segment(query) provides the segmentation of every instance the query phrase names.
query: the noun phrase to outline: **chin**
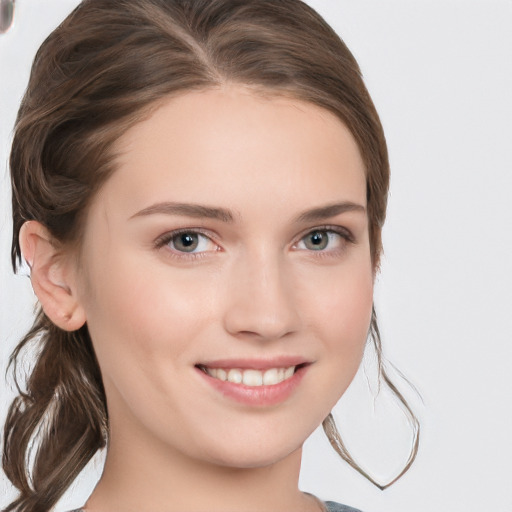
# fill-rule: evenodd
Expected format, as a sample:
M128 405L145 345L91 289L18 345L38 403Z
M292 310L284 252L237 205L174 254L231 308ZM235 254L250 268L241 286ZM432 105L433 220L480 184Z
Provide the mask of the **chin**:
M213 461L214 464L224 467L234 469L252 469L269 467L285 459L301 449L301 446L290 452L283 452L282 450L278 453L263 453L260 449L260 453L237 453L230 457L223 457Z
M301 437L298 439L291 436L284 438L278 436L272 435L270 439L262 439L256 440L251 436L244 436L233 442L233 439L226 445L222 443L216 444L215 448L209 452L207 458L212 463L219 466L242 469L261 468L270 466L291 456L295 453L300 454L304 440L307 436Z

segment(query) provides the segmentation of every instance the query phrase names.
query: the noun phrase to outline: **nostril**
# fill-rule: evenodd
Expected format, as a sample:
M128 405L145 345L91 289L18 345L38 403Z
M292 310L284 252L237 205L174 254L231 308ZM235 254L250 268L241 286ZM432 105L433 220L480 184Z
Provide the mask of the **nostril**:
M15 0L0 0L0 33L4 33L8 31L11 26L13 22L14 14L14 6Z

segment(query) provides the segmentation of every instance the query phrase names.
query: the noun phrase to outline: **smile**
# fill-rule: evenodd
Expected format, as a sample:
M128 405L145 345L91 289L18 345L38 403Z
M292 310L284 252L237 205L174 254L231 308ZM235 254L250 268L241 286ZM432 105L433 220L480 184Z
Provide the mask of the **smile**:
M285 402L295 391L313 363L298 357L281 357L272 362L266 361L245 359L214 361L195 365L196 370L206 384L226 398L247 406L265 407L272 406Z
M229 382L235 384L242 384L246 386L251 386L276 385L292 377L295 372L296 366L292 366L279 368L270 368L264 371L255 369L223 368L212 368L203 366L201 369L210 376L216 379Z

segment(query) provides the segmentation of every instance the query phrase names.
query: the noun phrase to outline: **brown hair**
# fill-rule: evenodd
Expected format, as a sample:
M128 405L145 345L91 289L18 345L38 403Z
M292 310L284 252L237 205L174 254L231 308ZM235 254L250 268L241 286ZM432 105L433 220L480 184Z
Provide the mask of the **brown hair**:
M36 220L45 225L55 240L65 245L79 243L84 214L94 194L114 171L112 145L130 127L148 115L160 101L176 93L232 83L243 84L269 94L279 94L314 103L336 114L355 137L366 167L369 230L372 260L377 270L381 249L381 230L385 216L389 177L388 155L383 131L376 111L363 82L358 65L344 43L316 12L299 0L84 0L41 46L35 58L28 87L18 114L10 161L13 195L13 228L12 261L15 271L21 259L19 232L24 221ZM18 497L5 511L45 511L52 507L98 449L105 446L108 430L108 417L102 380L86 325L74 333L58 329L40 309L32 328L15 349L10 360L14 372L23 351L35 344L39 354L24 389L17 383L19 395L11 404L5 426L3 461L4 472L20 492ZM413 424L415 434L412 454L400 477L411 464L417 450L418 424L406 401L387 377L382 363L380 338L374 313L369 335L377 351L381 376L402 403ZM332 445L346 461L370 479L347 452L330 415L323 423ZM27 454L37 437L37 449L30 469L27 463Z

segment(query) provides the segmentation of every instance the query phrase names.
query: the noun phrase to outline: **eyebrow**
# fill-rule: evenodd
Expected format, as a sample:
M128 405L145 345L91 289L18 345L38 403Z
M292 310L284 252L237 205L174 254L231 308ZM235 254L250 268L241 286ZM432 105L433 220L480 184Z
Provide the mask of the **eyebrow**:
M319 221L339 215L348 212L359 212L366 213L366 208L362 205L347 201L345 202L336 203L308 210L300 214L296 219L296 223L311 222Z
M147 207L131 216L130 219L143 216L158 214L162 214L184 216L196 218L207 218L216 219L225 222L230 223L234 221L233 214L227 209L187 203L163 202Z
M157 214L175 215L196 218L207 218L219 220L223 222L230 223L234 223L234 215L230 210L222 208L189 203L161 202L147 207L131 216L130 219ZM347 201L310 209L304 212L295 218L295 223L314 222L319 221L345 213L354 211L365 213L367 209L362 205Z

